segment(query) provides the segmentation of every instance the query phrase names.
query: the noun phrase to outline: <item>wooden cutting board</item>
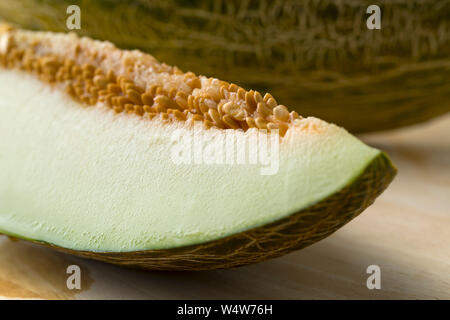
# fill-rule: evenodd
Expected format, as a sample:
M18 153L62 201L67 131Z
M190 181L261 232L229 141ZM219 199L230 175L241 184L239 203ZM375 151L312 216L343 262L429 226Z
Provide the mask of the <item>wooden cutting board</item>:
M368 135L361 137L365 142L387 151L399 170L398 176L384 194L364 213L328 238L305 249L271 261L235 269L203 272L149 272L130 270L94 261L80 259L20 241L12 241L5 237L0 237L0 298L71 299L283 299L361 298L366 299L450 299L450 114L444 117L422 125L385 133ZM73 264L81 266L81 290L69 290L66 286L66 267ZM369 290L365 283L370 275L365 272L369 265L378 265L381 270L381 290Z

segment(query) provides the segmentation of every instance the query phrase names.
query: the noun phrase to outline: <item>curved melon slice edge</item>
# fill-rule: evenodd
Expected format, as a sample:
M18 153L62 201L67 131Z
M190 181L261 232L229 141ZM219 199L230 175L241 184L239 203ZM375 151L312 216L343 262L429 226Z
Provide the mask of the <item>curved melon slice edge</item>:
M312 244L328 236L357 216L375 201L374 200L385 190L394 178L397 170L384 152L374 158L358 178L328 198L278 221L206 243L162 250L146 250L130 252L97 252L67 249L53 244L31 239L26 239L18 235L1 232L15 238L19 238L64 252L78 256L97 260L128 267L150 270L206 270L235 267L263 261L281 256Z

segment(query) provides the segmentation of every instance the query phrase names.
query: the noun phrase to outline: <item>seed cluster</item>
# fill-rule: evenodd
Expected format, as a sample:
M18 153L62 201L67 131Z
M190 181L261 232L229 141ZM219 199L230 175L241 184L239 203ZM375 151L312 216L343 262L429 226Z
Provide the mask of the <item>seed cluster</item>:
M0 51L0 64L7 68L18 68L37 75L40 79L48 83L62 85L67 93L75 99L88 106L101 102L118 113L126 112L151 119L159 116L162 121L188 121L192 123L200 120L206 128L237 129L247 130L253 128L272 130L278 129L280 135L284 136L290 124L301 118L295 111L289 112L285 105L279 105L269 92L263 96L258 92L253 90L247 91L237 85L211 78L201 78L190 72L184 74L178 69L174 67L170 76L181 75L189 90L180 90L175 85L169 90L164 86L148 83L146 87L141 87L124 75L116 75L113 70L106 71L91 64L85 63L81 65L69 58L64 58L56 54L38 54L35 48L40 45L38 41L23 48L15 45L12 35L7 33L1 37L2 41Z

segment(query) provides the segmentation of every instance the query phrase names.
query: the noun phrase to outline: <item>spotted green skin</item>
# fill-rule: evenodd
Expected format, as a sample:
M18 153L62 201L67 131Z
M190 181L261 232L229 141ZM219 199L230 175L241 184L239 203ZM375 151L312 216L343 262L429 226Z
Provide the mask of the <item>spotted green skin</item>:
M127 0L123 1L97 0L15 0L0 0L0 17L28 28L67 32L65 11L68 5L78 4L82 12L82 29L75 32L95 38L109 40L123 48L137 48L150 53L160 60L179 67L183 70L220 78L250 88L272 93L279 103L290 106L304 116L315 116L344 127L353 133L383 130L419 123L450 111L450 1L384 0L376 2L382 9L382 30L369 30L366 26L366 8L374 2L368 0L322 1L310 1L278 0L274 1L206 0Z

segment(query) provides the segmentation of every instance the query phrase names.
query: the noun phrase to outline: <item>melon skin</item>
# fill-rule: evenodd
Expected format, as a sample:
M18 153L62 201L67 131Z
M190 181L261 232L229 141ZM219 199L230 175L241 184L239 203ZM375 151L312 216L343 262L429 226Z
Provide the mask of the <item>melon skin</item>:
M198 73L219 78L264 92L271 92L277 100L305 116L314 116L339 125L354 133L359 133L397 128L425 121L450 111L450 9L447 1L379 1L382 11L382 30L368 30L366 26L366 10L371 1L282 1L209 1L205 0L189 1L178 0L166 1L80 1L22 0L14 1L0 0L0 17L29 28L57 31L67 31L65 21L61 15L69 4L78 4L82 11L82 28L80 34L111 41L122 48L137 48L151 53L161 61Z
M327 237L352 220L373 203L378 196L385 190L395 177L397 170L385 153L380 153L365 169L358 178L333 195L305 209L270 224L255 228L206 243L161 250L148 250L129 252L97 252L67 249L48 243L31 239L25 240L63 252L82 257L101 261L125 267L146 270L177 271L195 271L232 268L260 262L285 255L293 251L301 249ZM12 238L21 238L15 234Z

